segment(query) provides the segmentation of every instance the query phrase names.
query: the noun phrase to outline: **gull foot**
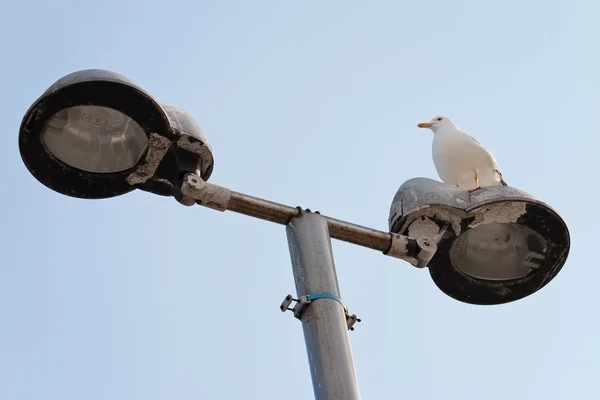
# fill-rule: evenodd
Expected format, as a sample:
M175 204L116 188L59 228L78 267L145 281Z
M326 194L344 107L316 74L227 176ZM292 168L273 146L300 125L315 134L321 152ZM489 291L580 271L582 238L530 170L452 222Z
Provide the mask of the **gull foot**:
M479 186L475 188L468 191L471 193L478 190L483 189L481 188L483 187Z

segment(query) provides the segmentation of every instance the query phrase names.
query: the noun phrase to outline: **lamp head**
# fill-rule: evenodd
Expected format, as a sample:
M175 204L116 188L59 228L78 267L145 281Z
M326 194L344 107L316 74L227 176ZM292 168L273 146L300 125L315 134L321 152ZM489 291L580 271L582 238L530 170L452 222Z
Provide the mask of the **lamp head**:
M434 283L446 294L460 301L475 304L500 304L518 300L539 290L555 277L565 263L570 247L569 233L566 225L556 211L527 193L515 188L503 186L486 187L471 193L467 191L426 178L415 178L404 183L398 191L391 206L389 224L391 232L413 237L424 231L437 241L437 251L428 265Z
M125 77L113 72L101 70L83 70L65 76L49 87L27 112L22 122L19 137L19 145L23 161L34 177L51 189L69 196L92 199L114 197L138 188L164 195L177 195L177 183L173 180L189 172L197 173L207 180L214 164L211 148L205 135L190 116L181 110L160 104L149 94Z

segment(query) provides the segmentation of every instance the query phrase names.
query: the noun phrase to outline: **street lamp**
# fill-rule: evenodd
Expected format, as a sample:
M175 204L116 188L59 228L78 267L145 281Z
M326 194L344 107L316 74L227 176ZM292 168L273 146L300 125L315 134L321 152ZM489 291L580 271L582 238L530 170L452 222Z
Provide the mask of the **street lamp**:
M33 176L46 186L60 193L74 197L91 199L108 198L124 194L136 188L166 196L173 195L180 200L179 181L184 173L193 173L206 180L212 172L214 162L211 147L205 135L192 118L182 110L169 106L160 104L149 94L125 77L113 72L101 70L85 70L70 74L58 80L43 93L28 110L22 122L19 137L19 145L23 161Z
M540 289L556 275L566 260L570 243L567 227L558 214L548 206L522 191L511 187L487 187L472 193L424 178L410 179L399 188L390 208L389 232L380 231L324 216L317 211L287 206L237 192L208 182L214 165L213 153L207 138L191 116L179 109L158 103L154 98L125 77L109 71L85 70L65 76L52 85L27 111L20 128L19 145L23 161L34 177L51 189L68 196L92 199L113 197L138 189L165 196L172 196L186 206L198 204L220 211L232 211L285 225L298 298L288 295L280 306L282 311L290 310L302 322L316 399L360 399L348 332L360 320L342 304L331 246L332 238L377 250L421 268L428 267L435 284L448 295L463 302L478 304L500 304L520 299Z
M399 189L390 208L389 227L391 232L412 236L414 231L427 232L429 238L437 243L438 250L428 264L433 281L446 294L463 302L486 305L507 303L527 296L542 288L559 272L567 258L570 242L568 230L564 222L552 208L520 189L502 186L486 187L473 193L426 178L415 178L405 182Z

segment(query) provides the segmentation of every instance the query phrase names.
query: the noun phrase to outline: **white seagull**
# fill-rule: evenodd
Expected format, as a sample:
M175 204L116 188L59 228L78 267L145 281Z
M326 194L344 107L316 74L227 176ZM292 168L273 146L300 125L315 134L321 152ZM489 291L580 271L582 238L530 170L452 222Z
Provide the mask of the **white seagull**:
M503 178L498 165L493 155L471 136L461 131L458 125L448 118L439 116L426 123L419 123L418 128L430 128L434 134L432 149L433 160L438 174L444 183L453 185L471 192L487 186L508 186Z

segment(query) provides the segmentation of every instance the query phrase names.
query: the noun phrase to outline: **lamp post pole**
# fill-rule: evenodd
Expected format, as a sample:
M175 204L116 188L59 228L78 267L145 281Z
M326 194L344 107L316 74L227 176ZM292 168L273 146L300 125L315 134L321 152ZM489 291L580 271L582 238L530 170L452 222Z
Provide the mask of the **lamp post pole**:
M359 320L355 315L351 315L341 301L331 244L333 238L380 251L387 255L405 260L416 266L425 266L437 249L434 242L423 237L414 238L377 230L324 216L319 213L292 207L250 196L205 181L195 174L189 174L183 178L179 200L184 206L198 204L220 211L231 211L276 223L286 225L287 236L298 299L288 295L281 306L282 311L291 310L302 323L314 392L316 400L359 400L360 396L348 331ZM289 308L292 301L296 301L295 307Z
M335 299L324 297L312 301L309 307L302 311L300 317L302 322L314 392L316 400L360 400L358 384L350 342L344 306ZM332 295L340 299L340 292L334 263L329 232L326 219L315 213L302 212L299 216L292 219L288 224L286 229L293 271L298 298L314 295Z

